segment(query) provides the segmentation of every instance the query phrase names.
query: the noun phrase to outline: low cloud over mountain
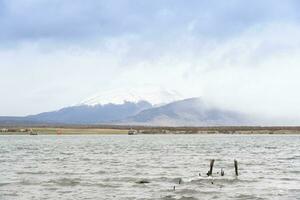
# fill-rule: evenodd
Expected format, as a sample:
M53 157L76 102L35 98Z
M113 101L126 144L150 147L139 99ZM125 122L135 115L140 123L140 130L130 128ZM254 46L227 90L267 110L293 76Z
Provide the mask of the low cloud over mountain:
M136 115L125 120L124 121L125 123L134 124L152 125L173 126L200 126L223 125L244 125L251 122L246 116L236 112L224 110L212 107L204 103L201 99L197 98L191 98L187 99L173 102L163 106L152 108L142 111Z

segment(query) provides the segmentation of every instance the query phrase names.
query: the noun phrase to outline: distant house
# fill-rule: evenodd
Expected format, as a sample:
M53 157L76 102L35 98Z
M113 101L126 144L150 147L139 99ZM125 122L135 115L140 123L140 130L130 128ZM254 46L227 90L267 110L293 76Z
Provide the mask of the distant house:
M1 130L0 128L0 132L8 132L8 129L4 128L2 128Z
M128 131L128 135L136 135L138 133L137 130L131 129Z

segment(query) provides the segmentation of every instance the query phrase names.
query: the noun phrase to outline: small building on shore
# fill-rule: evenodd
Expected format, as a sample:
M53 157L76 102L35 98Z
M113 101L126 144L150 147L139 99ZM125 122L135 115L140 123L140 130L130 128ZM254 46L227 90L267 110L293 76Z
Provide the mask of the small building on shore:
M137 130L131 129L128 131L128 135L135 135L139 132Z
M1 130L0 128L0 132L8 132L8 129L4 128L2 128Z

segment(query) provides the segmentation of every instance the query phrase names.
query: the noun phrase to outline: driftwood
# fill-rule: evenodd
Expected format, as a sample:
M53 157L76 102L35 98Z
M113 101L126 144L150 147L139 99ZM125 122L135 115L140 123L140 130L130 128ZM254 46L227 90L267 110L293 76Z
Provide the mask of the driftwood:
M211 176L213 171L213 168L215 160L213 160L215 159L211 160L210 165L210 169L207 173L207 176Z
M146 184L151 182L147 180L141 180L136 182L138 184Z
M237 177L238 175L238 164L237 160L234 160L235 173Z

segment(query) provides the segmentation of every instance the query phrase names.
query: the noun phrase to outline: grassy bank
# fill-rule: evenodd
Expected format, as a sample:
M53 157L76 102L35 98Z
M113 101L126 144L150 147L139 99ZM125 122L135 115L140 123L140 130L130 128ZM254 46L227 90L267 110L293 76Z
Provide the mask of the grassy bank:
M105 126L101 127L93 126L70 126L50 127L43 126L45 127L20 127L0 128L0 135L28 135L32 132L41 135L81 135L85 134L90 135L125 134L128 134L128 130L133 129L137 130L139 134L300 134L300 127L157 127L135 126L132 127L128 126Z
M89 128L53 128L49 127L43 128L37 127L39 128L32 128L32 132L35 133L37 133L39 135L79 135L86 134L90 135L95 134L95 135L100 134L127 134L128 132L128 130L120 129L109 129ZM0 132L0 135L30 135L30 132L25 132L16 131L12 132Z

